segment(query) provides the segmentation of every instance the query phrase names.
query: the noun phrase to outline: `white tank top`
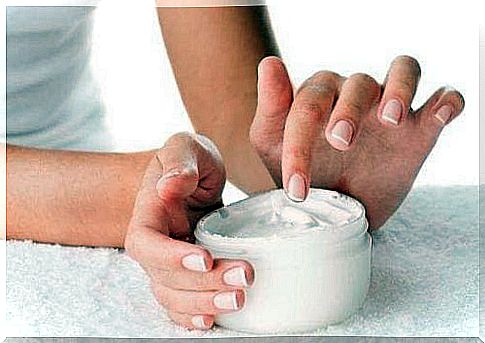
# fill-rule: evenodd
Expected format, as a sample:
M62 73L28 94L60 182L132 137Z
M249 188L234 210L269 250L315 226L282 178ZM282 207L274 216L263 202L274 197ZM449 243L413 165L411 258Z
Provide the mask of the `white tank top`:
M6 135L7 143L29 146L75 150L111 150L112 144L108 128L105 122L105 111L100 92L90 68L91 36L93 25L95 7L70 7L7 7L7 91L6 111L7 115L6 128L2 122L1 134Z

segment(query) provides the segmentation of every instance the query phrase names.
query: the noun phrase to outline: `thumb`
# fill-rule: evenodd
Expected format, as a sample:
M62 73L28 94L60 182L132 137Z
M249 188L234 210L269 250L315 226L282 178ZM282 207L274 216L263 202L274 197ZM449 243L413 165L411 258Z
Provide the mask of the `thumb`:
M212 205L217 202L220 198L225 181L225 172L222 158L214 143L207 138L201 135L186 133L179 133L171 137L157 154L157 158L163 170L162 174L156 184L158 194L161 199L171 200L191 200L190 205L203 207Z

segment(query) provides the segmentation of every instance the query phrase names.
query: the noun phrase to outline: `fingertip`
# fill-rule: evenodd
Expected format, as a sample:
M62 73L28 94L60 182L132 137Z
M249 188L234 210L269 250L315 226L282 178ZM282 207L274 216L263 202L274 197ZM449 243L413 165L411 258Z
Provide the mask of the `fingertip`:
M420 63L419 62L415 57L408 55L399 55L391 62L391 66L396 65L403 65L407 67L407 69L412 71L415 76L415 77L418 81L421 77L422 72Z
M211 271L213 269L214 263L214 259L209 251L205 249L201 249L201 253L204 259L206 265L207 271Z
M258 74L261 74L264 70L267 67L272 66L270 65L279 66L283 66L284 68L284 63L280 57L276 56L269 56L265 57L259 62L258 67Z
M236 300L238 309L240 309L244 306L246 299L246 294L244 290L240 289L238 290L236 290Z
M258 87L260 92L265 90L267 86L282 88L277 90L281 91L286 87L287 88L289 84L292 91L286 67L282 60L278 57L274 56L269 56L261 60L258 66Z
M211 329L214 325L214 316L205 314L193 314L181 313L172 311L168 311L169 317L176 323L190 330L207 330Z
M255 273L254 269L251 264L250 264L247 262L245 262L245 267L244 267L246 279L247 281L248 287L252 287L254 283L255 279Z
M455 89L451 87L445 87L442 89L442 93L439 99L432 108L431 113L440 125L444 126L448 124L455 118L461 114L463 110L465 105L465 101L463 95Z
M454 109L454 117L455 117L462 113L465 107L465 99L463 95L457 90L451 87L446 88L450 93L450 101L453 105Z

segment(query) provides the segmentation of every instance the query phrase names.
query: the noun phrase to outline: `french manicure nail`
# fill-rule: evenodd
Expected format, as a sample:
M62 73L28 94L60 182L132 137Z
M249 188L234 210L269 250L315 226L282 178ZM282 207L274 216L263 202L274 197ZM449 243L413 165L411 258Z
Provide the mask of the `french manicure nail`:
M204 257L200 255L196 254L191 254L182 258L182 265L187 269L194 271L204 272L207 271L207 268Z
M205 329L209 328L209 325L205 323L204 318L202 315L194 315L191 320L194 327L201 329Z
M393 100L388 101L385 105L382 112L382 119L386 121L395 125L398 125L402 115L403 110L402 107L401 102L395 99L391 99Z
M237 299L236 292L223 292L215 295L213 299L213 302L215 306L216 307L223 310L238 310L239 308L238 300Z
M301 175L297 174L293 174L290 178L288 182L288 193L287 193L289 198L294 201L299 202L303 201L305 198L306 188L305 181Z
M334 126L331 132L331 136L336 139L348 146L350 143L352 138L353 132L353 128L351 124L344 120L339 120Z
M447 105L444 105L438 109L435 115L436 118L444 125L446 124L451 116L452 112L452 110L451 106Z
M249 285L247 280L246 277L244 269L241 267L236 267L231 269L230 269L223 274L223 279L226 284L230 286L243 287L248 287Z
M161 188L166 181L166 180L179 175L181 174L179 171L175 170L173 171L171 171L163 175L158 181L156 185L156 188L159 192Z

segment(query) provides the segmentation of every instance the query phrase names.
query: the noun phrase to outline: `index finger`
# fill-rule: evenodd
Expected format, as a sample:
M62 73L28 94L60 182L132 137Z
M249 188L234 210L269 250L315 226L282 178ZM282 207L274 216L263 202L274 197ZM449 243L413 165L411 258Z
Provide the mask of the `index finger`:
M282 155L282 173L283 185L290 199L294 201L302 201L307 197L311 178L311 169L312 151L316 137L319 137L326 117L330 114L334 101L338 91L340 76L332 72L319 72L306 81L300 89L297 94L287 117L284 133Z

